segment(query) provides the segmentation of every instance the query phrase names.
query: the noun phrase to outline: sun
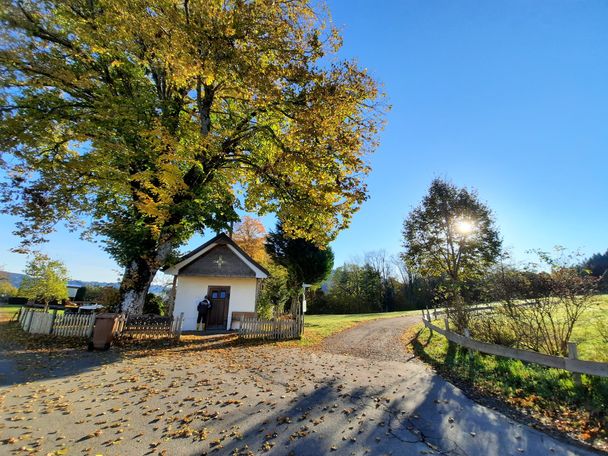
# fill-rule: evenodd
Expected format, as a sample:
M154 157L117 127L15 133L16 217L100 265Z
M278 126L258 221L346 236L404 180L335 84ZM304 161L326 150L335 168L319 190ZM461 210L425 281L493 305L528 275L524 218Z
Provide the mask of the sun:
M468 235L475 231L476 227L474 223L472 221L464 219L460 219L456 221L455 226L456 231L460 234L464 235Z

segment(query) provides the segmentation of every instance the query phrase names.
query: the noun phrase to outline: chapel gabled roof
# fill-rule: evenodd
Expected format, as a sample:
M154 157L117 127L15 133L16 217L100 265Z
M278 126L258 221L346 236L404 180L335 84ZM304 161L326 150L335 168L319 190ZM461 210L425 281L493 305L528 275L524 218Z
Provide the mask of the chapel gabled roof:
M165 274L178 275L181 270L207 252L220 245L228 245L240 259L250 268L255 272L255 278L267 278L270 274L267 269L257 262L249 255L232 239L224 233L220 233L210 240L181 257L176 264L164 269Z

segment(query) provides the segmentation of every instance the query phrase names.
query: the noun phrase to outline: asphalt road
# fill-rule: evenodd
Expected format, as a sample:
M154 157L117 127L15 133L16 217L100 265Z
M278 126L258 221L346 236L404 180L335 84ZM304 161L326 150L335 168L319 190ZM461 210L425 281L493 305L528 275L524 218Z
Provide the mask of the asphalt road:
M433 373L427 366L404 354L400 334L413 320L399 317L366 323L329 339L322 350L292 348L274 344L232 345L220 337L199 338L181 346L147 350L126 349L92 353L82 350L31 353L17 348L0 352L0 360L9 359L8 366L21 374L4 378L0 391L0 454L207 455L405 455L437 454L458 456L527 455L595 455L541 433L471 401L460 390Z
M431 402L425 401L417 409L416 429L432 447L443 454L487 455L520 454L550 455L559 454L603 454L582 447L576 444L558 440L526 425L520 424L500 413L476 403L464 395L462 391L427 368L410 353L406 352L402 338L405 331L422 320L420 316L411 316L376 320L356 326L326 339L322 349L330 353L377 361L392 362L387 368L401 370L404 376L420 379L419 385L434 385L429 393L442 392ZM422 388L417 392L411 391L412 396L429 394L428 388ZM443 419L448 416L448 423ZM478 430L471 431L472 426Z

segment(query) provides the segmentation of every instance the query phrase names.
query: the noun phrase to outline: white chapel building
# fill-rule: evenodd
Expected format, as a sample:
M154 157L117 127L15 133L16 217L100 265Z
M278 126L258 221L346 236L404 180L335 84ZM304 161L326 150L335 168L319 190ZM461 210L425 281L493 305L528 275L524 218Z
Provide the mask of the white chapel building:
M254 315L261 281L269 276L268 271L248 255L226 234L220 234L184 256L174 265L168 268L163 272L174 276L173 289L174 302L172 315L179 316L183 311L184 317L182 329L186 331L196 329L197 305L207 294L212 303L207 325L208 329L238 329L238 320L241 315Z

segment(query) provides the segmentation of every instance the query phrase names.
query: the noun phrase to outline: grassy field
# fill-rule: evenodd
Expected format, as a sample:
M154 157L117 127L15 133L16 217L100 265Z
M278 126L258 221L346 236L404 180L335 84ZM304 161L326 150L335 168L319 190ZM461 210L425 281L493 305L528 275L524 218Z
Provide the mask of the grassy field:
M608 362L608 341L604 339L608 334L603 337L600 331L600 327L606 328L608 333L608 295L603 295L595 298L592 307L581 319L575 327L573 334L572 340L578 342L578 352L581 359L593 360L597 361Z
M405 311L381 313L354 314L334 315L305 315L304 333L302 338L299 342L299 345L306 346L316 345L329 336L338 332L349 328L362 322L382 318L387 318L420 314L419 310L413 311Z
M0 321L6 321L11 319L19 310L21 306L1 305L0 306ZM64 311L62 310L58 310L58 314L60 315L64 313Z
M19 311L20 306L19 306L0 305L0 320L7 320L11 319L13 315Z
M420 324L412 334L406 335L412 349L419 357L436 367L442 374L458 384L481 396L498 398L549 427L571 434L576 438L593 444L599 448L608 449L608 417L605 412L608 408L608 379L582 375L582 385L577 385L572 374L568 372L490 355L474 354L448 343L446 338L436 333L431 336L430 332ZM603 295L595 299L592 309L577 323L572 340L579 342L579 355L582 359L607 361L608 344L601 336L598 326L603 322L608 323L608 295Z

